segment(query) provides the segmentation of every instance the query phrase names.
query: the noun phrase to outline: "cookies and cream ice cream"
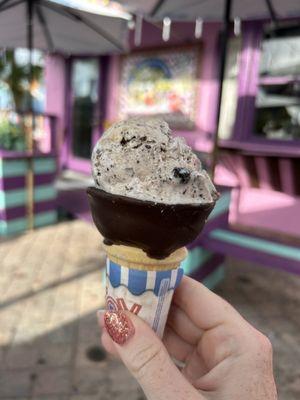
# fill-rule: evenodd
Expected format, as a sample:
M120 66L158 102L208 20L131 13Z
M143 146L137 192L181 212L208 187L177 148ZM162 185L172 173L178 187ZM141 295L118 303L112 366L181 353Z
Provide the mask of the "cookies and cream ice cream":
M204 204L214 202L218 196L217 192L207 173L202 167L199 159L185 142L183 138L173 137L167 122L157 119L133 118L128 120L115 123L105 132L94 148L92 156L92 168L96 187L108 193L165 204Z

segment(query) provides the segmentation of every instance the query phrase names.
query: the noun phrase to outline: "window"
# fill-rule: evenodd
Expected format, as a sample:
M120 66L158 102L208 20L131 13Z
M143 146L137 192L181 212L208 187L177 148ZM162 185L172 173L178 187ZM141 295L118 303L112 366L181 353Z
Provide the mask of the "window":
M265 32L261 45L261 54L259 70L258 90L255 105L255 111L254 130L257 137L272 139L289 140L300 139L300 27L282 27L274 31Z

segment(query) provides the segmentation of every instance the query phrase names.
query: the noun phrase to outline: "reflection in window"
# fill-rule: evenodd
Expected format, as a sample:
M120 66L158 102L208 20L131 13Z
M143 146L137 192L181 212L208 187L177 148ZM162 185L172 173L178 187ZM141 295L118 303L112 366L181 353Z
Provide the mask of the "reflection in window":
M256 135L270 139L292 140L300 138L300 29L290 29L286 28L275 32L271 36L266 34L262 43L261 52L259 86L256 101L256 108L255 129Z
M263 41L261 50L260 73L261 76L277 76L300 75L300 31L298 32L299 36L293 37L279 37L267 38Z
M225 70L225 77L223 83L223 88L221 106L220 120L219 129L219 137L222 139L230 139L233 133L233 129L235 121L236 116L236 112L238 97L238 83L239 61L239 57L241 49L242 39L240 37L230 39L228 46L226 63Z
M72 75L72 98L73 102L72 107L72 147L73 155L80 158L90 158L91 152L94 115L97 106L98 98L98 85L99 75L98 61L95 59L87 59L85 60L77 60L73 62Z

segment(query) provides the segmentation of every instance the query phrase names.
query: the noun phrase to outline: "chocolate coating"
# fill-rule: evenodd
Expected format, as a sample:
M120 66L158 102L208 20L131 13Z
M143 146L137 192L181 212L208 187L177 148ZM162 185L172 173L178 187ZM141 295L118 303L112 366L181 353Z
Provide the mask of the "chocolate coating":
M186 245L194 240L200 233L210 213L214 207L215 202L204 204L170 204L156 203L108 193L100 189L93 187L88 187L87 192L92 214L93 220L98 230L104 237L104 243L108 245L114 244L131 246L141 248L150 258L162 259L168 256L174 251L181 247Z

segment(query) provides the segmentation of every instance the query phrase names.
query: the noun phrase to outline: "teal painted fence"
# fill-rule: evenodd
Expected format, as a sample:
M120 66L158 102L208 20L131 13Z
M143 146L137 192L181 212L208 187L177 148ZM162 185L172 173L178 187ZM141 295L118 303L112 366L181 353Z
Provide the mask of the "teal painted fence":
M28 223L26 214L27 194L27 188L17 183L13 189L7 190L0 190L0 209L2 217L0 219L0 236L10 235L22 232L27 229ZM21 156L13 159L4 157L0 158L0 182L8 179L19 182L21 181L14 178L26 177L28 169L32 165L35 177L43 177L43 175L52 173L54 178L56 170L56 161L54 157L35 157L30 163L28 157ZM57 222L57 212L55 206L55 201L57 197L54 181L46 184L39 184L35 183L34 192L34 204L36 209L39 209L38 205L47 203L47 211L44 206L39 208L44 210L39 212L35 212L34 217L34 227L40 227ZM6 187L4 184L0 187ZM20 217L20 209L22 214ZM7 215L11 216L9 219Z

